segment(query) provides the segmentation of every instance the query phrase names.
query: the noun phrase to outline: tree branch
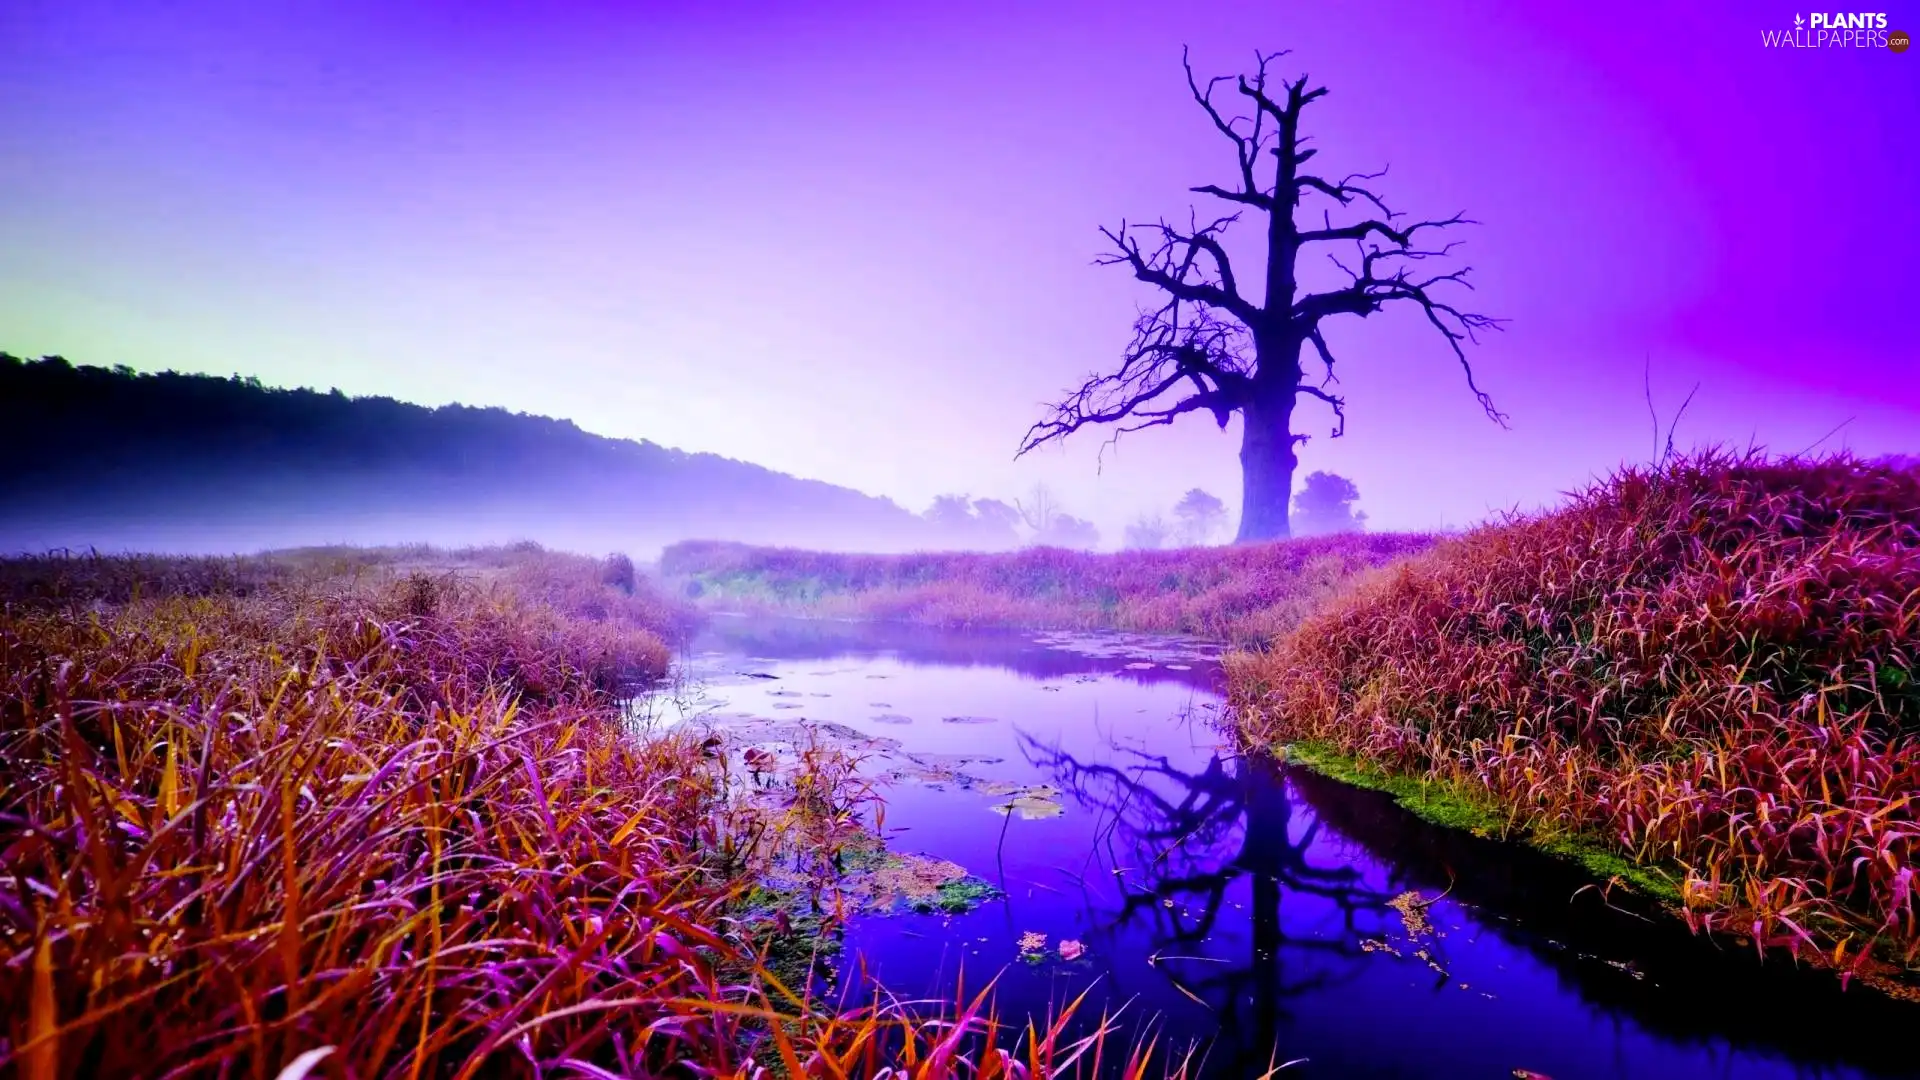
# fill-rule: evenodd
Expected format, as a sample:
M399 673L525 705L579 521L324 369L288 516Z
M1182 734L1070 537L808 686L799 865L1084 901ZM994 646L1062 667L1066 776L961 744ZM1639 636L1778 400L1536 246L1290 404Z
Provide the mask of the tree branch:
M1209 310L1173 299L1137 318L1134 339L1123 355L1121 366L1110 374L1090 376L1081 386L1052 407L1048 416L1029 429L1015 458L1088 426L1138 420L1117 429L1118 434L1164 425L1187 413L1208 410L1222 429L1251 394L1251 344L1246 328L1216 318ZM1192 389L1168 404L1165 399L1185 386Z
M1123 221L1118 230L1102 227L1101 232L1116 248L1116 252L1095 259L1097 265L1127 265L1137 279L1152 285L1176 299L1224 310L1249 327L1259 319L1260 311L1240 294L1231 262L1217 236L1238 217L1229 215L1201 228L1196 225L1184 233L1163 221L1151 226L1131 226ZM1159 244L1153 250L1144 249L1135 234L1142 231L1159 234ZM1209 275L1199 262L1203 253L1213 265Z
M1203 91L1195 78L1188 50L1183 47L1182 62L1191 95L1206 113L1216 129L1234 144L1241 185L1238 191L1230 191L1211 184L1193 188L1192 191L1270 211L1275 204L1272 195L1262 191L1255 177L1255 167L1269 134L1265 129L1265 115L1258 113L1252 118L1250 131L1243 135L1239 129L1249 121L1243 116L1225 117L1213 100L1214 91L1221 83L1230 81L1226 75L1210 79ZM1272 56L1260 59L1262 72Z

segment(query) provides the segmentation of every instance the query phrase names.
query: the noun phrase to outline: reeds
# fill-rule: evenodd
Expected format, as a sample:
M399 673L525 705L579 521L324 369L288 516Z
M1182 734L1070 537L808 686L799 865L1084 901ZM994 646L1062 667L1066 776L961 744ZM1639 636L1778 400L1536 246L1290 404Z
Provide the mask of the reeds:
M684 740L628 738L611 703L617 688L663 671L666 651L651 631L584 620L482 589L417 574L372 587L322 592L312 582L246 595L167 596L103 610L10 608L0 619L0 757L5 769L0 919L9 961L0 971L0 998L10 1022L3 1057L31 1076L272 1074L304 1053L330 1048L320 1075L472 1075L508 1062L527 1069L590 1060L642 1073L681 1054L724 1063L739 1058L736 1022L722 1014L683 1016L672 999L727 997L706 954L725 946L714 926L734 883L705 869L715 781Z
M529 552L413 553L160 563L64 556L0 566L0 850L0 1071L37 1080L100 1076L235 1077L762 1076L1088 1077L1111 1033L1001 1026L984 995L908 1005L874 990L865 1004L843 1009L816 998L805 976L784 983L764 962L766 921L745 898L776 861L807 876L818 934L833 933L830 863L871 797L840 756L809 750L785 779L791 800L741 799L724 748L696 735L635 731L619 699L666 669L664 645L685 614L603 563ZM1127 1047L1129 1076L1164 1065L1145 1043Z
M1395 774L1423 777L1470 791L1537 835L1594 843L1649 866L1669 867L1695 925L1744 936L1759 950L1781 948L1859 973L1880 959L1920 966L1920 883L1912 864L1920 834L1920 560L1920 475L1838 456L1814 461L1709 453L1621 473L1574 496L1564 509L1492 523L1372 578L1306 621L1273 651L1229 658L1229 686L1248 734L1261 743L1311 741Z
M1433 545L1433 536L1408 534L1349 534L1253 545L1097 554L1042 547L1007 553L940 552L905 555L854 555L759 547L717 542L688 542L671 546L662 555L661 572L707 603L760 610L845 615L952 626L1033 626L1187 633L1255 643L1282 633L1336 594L1357 574Z

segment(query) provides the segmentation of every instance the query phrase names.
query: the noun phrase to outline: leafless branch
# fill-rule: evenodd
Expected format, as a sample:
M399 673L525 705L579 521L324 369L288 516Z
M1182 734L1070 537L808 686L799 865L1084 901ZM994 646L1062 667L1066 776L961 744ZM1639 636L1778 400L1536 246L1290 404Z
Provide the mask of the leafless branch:
M1119 434L1166 424L1187 413L1206 410L1223 429L1250 392L1251 345L1244 327L1217 317L1208 309L1174 299L1139 315L1134 336L1117 371L1090 376L1080 387L1052 407L1048 416L1030 428L1016 457L1087 426L1133 420L1120 428Z
M1195 223L1183 232L1163 220L1153 225L1130 225L1123 221L1118 229L1100 229L1116 250L1095 259L1097 265L1126 265L1139 281L1151 284L1179 300L1220 309L1249 325L1259 316L1258 308L1241 296L1229 256L1217 238L1238 216L1229 214L1202 228ZM1139 238L1142 233L1158 241L1150 248L1144 247Z

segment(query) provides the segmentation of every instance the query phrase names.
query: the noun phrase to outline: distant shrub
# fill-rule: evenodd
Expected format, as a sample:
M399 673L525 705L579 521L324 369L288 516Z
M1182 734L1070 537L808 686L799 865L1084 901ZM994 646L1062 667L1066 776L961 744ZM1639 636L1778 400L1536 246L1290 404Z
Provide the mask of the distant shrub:
M438 582L430 575L417 571L408 575L404 583L404 602L407 613L417 617L433 616L439 608L440 590Z
M608 556L602 566L601 581L629 595L633 594L637 587L637 572L632 559L624 553L615 553Z

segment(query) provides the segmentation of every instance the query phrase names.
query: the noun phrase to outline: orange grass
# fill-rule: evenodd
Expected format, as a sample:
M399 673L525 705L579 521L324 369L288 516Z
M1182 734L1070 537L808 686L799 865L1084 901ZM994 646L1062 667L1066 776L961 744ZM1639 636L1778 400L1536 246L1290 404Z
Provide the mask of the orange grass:
M1261 744L1310 741L1389 773L1454 783L1543 835L1590 841L1646 865L1671 866L1693 923L1858 972L1872 968L1874 953L1910 968L1920 963L1920 884L1913 867L1920 824L1920 473L1864 464L1846 456L1804 461L1710 453L1620 473L1573 496L1564 508L1487 525L1368 580L1299 627L1271 652L1230 657L1228 681L1246 733Z
M389 553L305 552L242 560L153 560L58 556L0 562L0 1048L0 1073L39 1079L103 1076L340 1077L613 1076L760 1076L1088 1077L1110 1030L1078 1038L1000 1027L985 996L907 1007L878 993L867 1007L835 1010L765 970L764 923L741 903L756 868L741 851L816 849L821 823L840 829L864 798L827 765L794 779L794 811L777 820L732 798L725 756L695 737L634 730L619 700L666 671L665 637L685 629L684 611L659 599L628 567L530 550L451 553L414 549ZM1130 1076L1161 1068L1150 1046L1130 1046Z

